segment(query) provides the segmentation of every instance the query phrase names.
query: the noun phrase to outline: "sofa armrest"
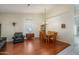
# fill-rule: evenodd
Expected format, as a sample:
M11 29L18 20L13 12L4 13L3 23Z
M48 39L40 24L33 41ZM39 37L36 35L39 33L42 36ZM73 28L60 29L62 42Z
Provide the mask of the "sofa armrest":
M3 40L0 40L1 43Z
M6 39L8 38L4 37L0 37L0 48L4 47L5 43L6 45Z

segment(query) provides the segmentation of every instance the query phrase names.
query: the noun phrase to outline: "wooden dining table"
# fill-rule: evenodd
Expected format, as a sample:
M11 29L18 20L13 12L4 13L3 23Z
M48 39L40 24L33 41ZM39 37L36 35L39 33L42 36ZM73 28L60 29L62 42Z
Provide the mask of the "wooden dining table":
M56 41L57 36L57 32L56 32L48 31L50 32L45 33L47 32L40 32L40 38L43 42L45 39L47 43L48 42L51 40Z
M56 41L56 35L54 34L46 34L46 35L48 42L52 39L54 40L52 41Z

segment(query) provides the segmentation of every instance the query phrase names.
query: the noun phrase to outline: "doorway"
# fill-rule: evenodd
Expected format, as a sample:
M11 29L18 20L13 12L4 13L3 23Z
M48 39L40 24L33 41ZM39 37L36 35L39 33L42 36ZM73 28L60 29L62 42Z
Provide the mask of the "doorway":
M75 37L74 40L74 50L76 54L79 54L79 16L76 16L74 19L74 23L75 21L74 26L74 33Z

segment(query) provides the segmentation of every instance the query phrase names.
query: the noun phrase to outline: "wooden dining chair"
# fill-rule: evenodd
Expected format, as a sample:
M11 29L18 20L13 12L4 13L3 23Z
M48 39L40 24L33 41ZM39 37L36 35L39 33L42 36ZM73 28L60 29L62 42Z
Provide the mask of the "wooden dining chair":
M49 39L55 41L56 41L57 37L57 32L52 31L48 31L49 36L50 35Z
M40 40L44 42L47 38L46 37L46 32L45 31L41 31L40 34Z

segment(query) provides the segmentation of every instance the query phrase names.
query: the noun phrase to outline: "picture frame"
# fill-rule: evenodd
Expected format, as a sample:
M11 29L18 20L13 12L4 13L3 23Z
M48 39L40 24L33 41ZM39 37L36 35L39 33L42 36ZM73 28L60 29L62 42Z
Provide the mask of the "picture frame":
M66 28L66 24L61 24L61 28L65 28L64 29Z

